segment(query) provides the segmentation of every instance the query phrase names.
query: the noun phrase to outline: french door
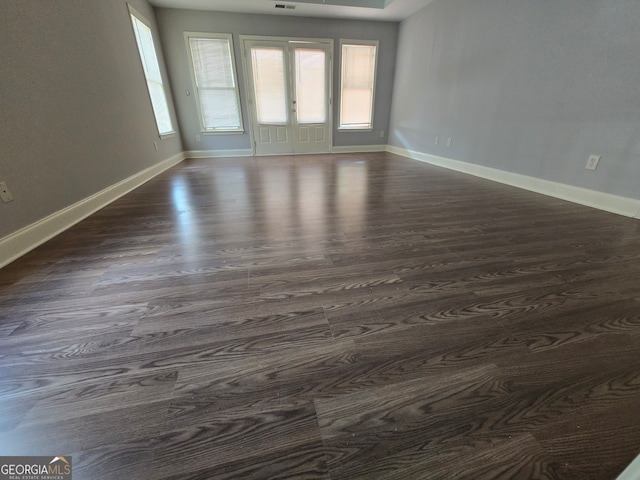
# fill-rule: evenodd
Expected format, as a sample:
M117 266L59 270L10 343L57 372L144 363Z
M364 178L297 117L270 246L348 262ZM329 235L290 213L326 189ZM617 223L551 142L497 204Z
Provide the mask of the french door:
M298 40L245 39L243 43L251 116L252 133L256 155L268 155L298 153L318 153L329 152L331 147L331 49L329 43Z

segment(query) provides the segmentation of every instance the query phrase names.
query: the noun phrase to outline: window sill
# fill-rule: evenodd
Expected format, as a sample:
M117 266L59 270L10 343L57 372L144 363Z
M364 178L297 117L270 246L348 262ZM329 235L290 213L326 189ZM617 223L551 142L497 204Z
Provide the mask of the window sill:
M246 132L243 130L222 130L212 131L208 130L206 131L201 131L202 136L203 135L228 135L239 134L243 134Z
M343 132L373 132L373 127L363 128L356 127L358 128L346 127L340 127L339 126L338 131Z

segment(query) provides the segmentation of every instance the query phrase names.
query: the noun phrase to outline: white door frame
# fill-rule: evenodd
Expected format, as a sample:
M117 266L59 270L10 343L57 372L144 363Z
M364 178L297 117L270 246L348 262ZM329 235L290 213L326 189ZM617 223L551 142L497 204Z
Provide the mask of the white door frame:
M254 109L255 111L252 86L252 81L250 77L251 69L249 63L251 61L248 50L247 43L253 41L263 41L267 42L272 41L294 43L313 43L327 45L329 53L328 70L327 74L328 80L328 104L329 109L327 113L328 131L328 152L332 152L333 122L333 72L334 40L325 38L287 37L271 36L239 35L242 54L242 59L244 82L248 109L250 126L249 130L252 154L256 156L256 141L254 136L255 128Z

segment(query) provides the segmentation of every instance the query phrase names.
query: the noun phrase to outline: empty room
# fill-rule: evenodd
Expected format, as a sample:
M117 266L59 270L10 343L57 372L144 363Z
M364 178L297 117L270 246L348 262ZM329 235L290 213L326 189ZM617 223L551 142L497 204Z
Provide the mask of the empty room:
M245 479L393 480L499 479L630 480L640 477L640 3L633 0L0 0L0 479L148 480Z

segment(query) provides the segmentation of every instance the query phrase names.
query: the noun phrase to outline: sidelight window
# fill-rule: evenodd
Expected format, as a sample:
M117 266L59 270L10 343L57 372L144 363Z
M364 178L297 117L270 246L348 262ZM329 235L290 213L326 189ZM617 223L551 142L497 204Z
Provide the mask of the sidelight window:
M341 42L341 82L340 115L340 129L371 130L373 126L373 109L378 42L349 41L345 40Z

